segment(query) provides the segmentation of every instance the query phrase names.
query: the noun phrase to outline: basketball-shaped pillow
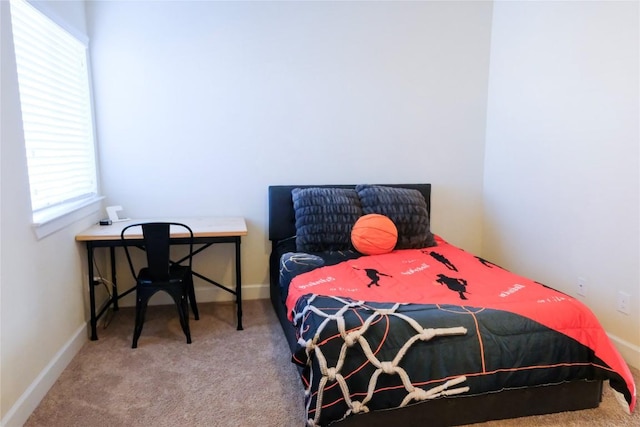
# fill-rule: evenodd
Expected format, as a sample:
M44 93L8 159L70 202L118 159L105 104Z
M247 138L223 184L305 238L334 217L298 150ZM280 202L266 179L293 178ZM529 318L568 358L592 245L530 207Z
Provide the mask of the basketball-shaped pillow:
M351 240L354 247L358 252L367 255L374 255L387 253L393 250L397 242L398 234L396 226L391 219L383 215L377 214L367 214L359 218L353 226L351 234Z

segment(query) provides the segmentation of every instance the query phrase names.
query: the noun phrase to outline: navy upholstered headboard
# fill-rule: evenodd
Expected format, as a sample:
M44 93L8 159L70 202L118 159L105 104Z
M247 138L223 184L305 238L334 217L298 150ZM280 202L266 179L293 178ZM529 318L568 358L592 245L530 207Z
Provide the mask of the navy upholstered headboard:
M274 242L294 236L296 234L295 223L295 215L291 191L295 188L322 187L343 188L355 188L355 185L276 185L268 187L269 205L269 240ZM387 186L414 189L420 191L424 197L427 205L427 209L430 213L430 200L431 184L377 184Z

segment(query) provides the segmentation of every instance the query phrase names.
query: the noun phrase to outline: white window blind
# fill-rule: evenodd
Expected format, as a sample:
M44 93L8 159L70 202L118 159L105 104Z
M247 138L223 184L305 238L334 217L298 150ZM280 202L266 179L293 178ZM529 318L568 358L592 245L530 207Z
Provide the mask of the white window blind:
M32 209L35 222L37 217L47 210L61 211L63 205L76 205L84 200L89 200L97 197L97 183L95 161L95 150L86 45L77 39L23 0L11 0L11 15L18 76L18 80L29 176Z

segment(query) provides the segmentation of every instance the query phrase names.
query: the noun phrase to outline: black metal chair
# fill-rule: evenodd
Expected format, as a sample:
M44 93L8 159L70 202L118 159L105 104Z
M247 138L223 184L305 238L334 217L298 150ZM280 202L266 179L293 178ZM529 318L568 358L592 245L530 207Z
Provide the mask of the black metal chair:
M190 300L195 319L199 319L194 290L192 271L193 243L193 232L186 224L167 222L150 222L133 224L125 227L121 233L121 239L126 240L134 238L139 239L140 235L127 230L137 227L141 228L143 240L141 244L124 244L125 253L132 273L136 281L136 314L132 348L136 348L143 327L148 301L157 291L164 291L172 297L177 307L181 325L188 343L192 343L189 326L189 314L188 301ZM182 260L187 265L181 265L170 260L170 233L172 227L181 227L184 232L184 238L189 248L188 255ZM129 250L129 246L138 246L146 252L147 265L137 272Z

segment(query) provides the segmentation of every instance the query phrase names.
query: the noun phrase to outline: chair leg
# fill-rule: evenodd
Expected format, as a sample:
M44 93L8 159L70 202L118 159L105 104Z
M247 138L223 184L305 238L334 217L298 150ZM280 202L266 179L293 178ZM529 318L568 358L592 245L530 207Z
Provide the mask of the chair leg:
M199 320L199 314L196 302L195 292L193 280L192 276L190 274L189 280L187 285L188 287L188 293L189 299L194 316L195 320ZM188 315L188 310L187 313Z
M176 303L178 313L181 326L186 337L187 344L191 344L192 342L189 325L189 316L187 296L183 294L179 296L173 295L174 299Z
M140 337L144 322L147 306L148 301L148 297L144 298L137 296L136 299L136 314L133 338L132 348L137 348L138 339Z

